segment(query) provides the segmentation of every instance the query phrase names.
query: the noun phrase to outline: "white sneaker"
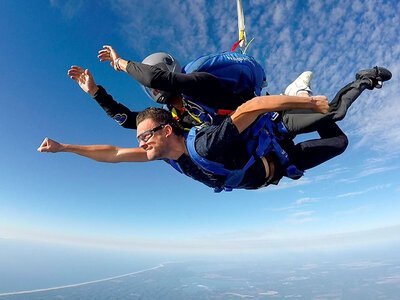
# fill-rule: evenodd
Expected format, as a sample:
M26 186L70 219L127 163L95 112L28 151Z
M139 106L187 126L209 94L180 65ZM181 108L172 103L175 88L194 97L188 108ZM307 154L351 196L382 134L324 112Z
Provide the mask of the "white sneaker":
M302 93L306 93L310 94L312 93L311 86L311 81L313 77L313 73L310 71L305 71L285 89L284 95L293 96L297 96Z

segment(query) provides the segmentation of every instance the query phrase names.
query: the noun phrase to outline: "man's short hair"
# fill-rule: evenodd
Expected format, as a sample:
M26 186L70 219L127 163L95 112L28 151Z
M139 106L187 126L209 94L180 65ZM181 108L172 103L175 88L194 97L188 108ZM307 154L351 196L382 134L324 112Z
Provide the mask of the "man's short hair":
M175 134L180 135L182 135L182 131L177 125L170 112L162 108L150 107L151 108L147 108L141 112L139 112L136 118L136 124L137 126L146 119L151 119L155 122L160 125L167 124L171 125Z

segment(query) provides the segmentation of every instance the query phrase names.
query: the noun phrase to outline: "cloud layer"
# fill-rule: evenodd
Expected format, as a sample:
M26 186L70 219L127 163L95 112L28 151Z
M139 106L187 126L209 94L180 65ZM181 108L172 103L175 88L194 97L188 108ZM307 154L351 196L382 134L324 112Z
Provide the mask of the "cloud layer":
M380 91L365 92L355 104L344 122L344 128L357 143L359 147L366 146L373 150L391 157L400 154L400 123L399 119L400 104L398 92L400 67L397 63L400 58L400 46L398 42L400 31L400 17L395 12L400 10L400 4L396 1L386 1L377 3L372 1L319 1L315 0L303 1L272 1L250 0L243 3L247 36L257 38L247 52L257 58L265 68L269 83L269 92L279 93L304 70L311 70L315 73L314 90L316 94L326 94L331 99L339 89L354 78L356 71L377 65L389 67L395 77ZM120 0L112 3L114 10L122 16L121 29L131 45L137 52L144 56L153 51L169 51L185 62L205 53L225 51L229 50L238 38L235 2L226 0L214 1L199 0L143 2Z

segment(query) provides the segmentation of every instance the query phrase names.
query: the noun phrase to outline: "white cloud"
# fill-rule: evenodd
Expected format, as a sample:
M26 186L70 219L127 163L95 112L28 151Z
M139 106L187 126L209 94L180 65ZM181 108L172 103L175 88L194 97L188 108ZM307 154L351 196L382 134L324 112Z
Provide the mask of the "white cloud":
M316 182L338 177L338 175L347 173L351 170L347 167L340 167L332 169L321 175L316 176L313 178Z
M319 265L315 264L306 264L299 268L299 270L310 270L315 269L319 267Z
M70 19L74 17L81 9L83 7L84 1L82 0L67 0L63 1L59 0L50 0L50 5L59 9L65 18Z
M399 167L391 165L375 167L372 163L364 166L365 169L356 174L353 174L351 178L344 178L338 179L338 182L343 182L350 183L359 181L361 177L362 178L368 176L387 172L391 172L394 170L399 169ZM382 159L387 162L389 165L389 162L386 157ZM376 163L380 166L382 164Z
M358 191L342 194L335 196L338 198L342 198L347 197L364 194L369 192L371 191L385 189L389 188L392 185L390 184L387 184L383 185L379 185L371 187L368 188L360 191Z
M289 281L302 281L307 280L310 278L306 276L292 276L287 278L284 280Z
M394 169L398 169L398 167L376 167L378 168L373 168L367 169L363 171L359 174L358 175L359 177L363 177L371 175L373 175L386 172L396 170Z
M292 205L290 206L280 207L276 208L272 208L271 211L285 211L295 209L299 206L295 205Z
M365 262L348 263L344 264L340 264L340 266L345 268L352 269L366 269L380 267L389 265L387 263L377 262L363 261Z
M269 236L262 233L258 236L251 235L233 240L229 238L227 239L220 235L216 238L209 237L205 239L192 237L192 240L174 240L168 239L164 240L158 239L123 239L108 237L93 237L73 235L65 235L53 232L35 231L31 230L6 227L0 227L0 238L5 237L22 240L69 245L73 245L81 247L91 247L132 251L188 253L266 253L269 251L281 251L285 250L296 251L304 251L304 249L329 249L359 245L376 244L386 241L399 241L399 235L400 225L395 225L390 227L378 228L361 231L309 236L287 236L284 238L277 236Z
M315 212L313 211L299 211L297 212L296 212L292 214L291 213L291 217L307 216L309 216Z
M309 217L307 218L299 218L293 217L295 218L290 218L285 221L292 224L300 224L312 222L316 220L317 219Z
M366 206L362 206L351 210L341 211L334 212L336 213L334 214L340 215L344 215L359 214L361 212L369 211L370 209L370 208Z
M264 296L275 296L279 294L279 292L277 291L269 291L265 292L260 292L259 295Z
M305 203L311 202L315 202L316 200L316 198L304 197L306 198L302 198L298 199L295 201L296 205L299 205Z
M284 211L297 209L300 205L302 205L306 203L316 202L316 201L321 198L315 198L306 197L298 199L294 202L294 205L293 205L282 207L270 209L273 211Z
M394 276L390 276L376 282L376 284L399 284L400 282L400 275L396 275Z
M254 296L250 295L236 293L230 292L228 293L224 293L224 295L234 296L240 298L254 298Z
M400 67L398 63L400 56L400 46L397 41L400 21L400 17L396 12L400 5L391 1L383 2L377 5L373 2L364 0L350 1L320 1L312 0L304 3L304 8L299 10L295 1L270 0L266 6L265 1L251 0L243 3L248 38L255 37L255 42L250 46L248 53L256 57L265 68L269 84L269 92L279 93L304 70L312 69L315 75L313 85L315 94L326 94L331 100L339 89L354 78L356 71L378 65L385 66L392 70L394 77L389 83L385 83L383 89L364 92L349 111L348 115L342 123L346 133L351 132L351 142L360 147L369 147L381 155L386 154L396 156L400 154L400 121L399 114L400 108L399 81ZM120 26L125 36L136 51L144 56L152 51L161 50L171 52L186 62L202 54L229 50L238 37L237 29L236 6L232 1L224 0L216 1L194 0L171 2L166 0L141 2L124 0L110 2L115 12L123 17ZM286 20L298 20L295 22L286 22Z
M279 185L271 185L267 187L267 189L262 189L259 191L265 191L268 189L271 190L279 190L291 188L300 186L312 183L312 180L308 178L304 177L303 177L298 180L284 180L284 181L279 183Z

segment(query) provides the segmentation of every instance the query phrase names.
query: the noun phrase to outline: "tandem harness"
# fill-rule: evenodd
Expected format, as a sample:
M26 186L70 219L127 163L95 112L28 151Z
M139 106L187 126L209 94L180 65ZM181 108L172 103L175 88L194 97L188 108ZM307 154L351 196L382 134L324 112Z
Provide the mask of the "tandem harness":
M236 95L250 95L257 96L261 95L262 88L266 86L266 78L264 70L253 57L239 53L223 52L225 53L212 54L201 56L186 65L182 70L183 73L189 74L195 72L205 72L213 75L218 78L222 85L231 91ZM215 118L219 118L233 112L229 110L207 106L201 103L200 99L194 99L191 97L183 94L183 107L179 110L175 108L170 104L167 104L167 109L171 111L174 119L178 121L178 125L185 131L189 131L194 126L198 126L204 123L212 124ZM245 97L243 100L247 100Z
M196 164L206 171L218 175L225 176L225 181L222 186L214 188L214 192L231 191L239 185L248 169L255 161L257 156L260 158L265 156L269 153L274 153L282 167L285 168L285 175L290 178L297 179L303 175L303 171L297 169L290 161L287 153L280 145L277 141L284 138L287 131L282 122L273 122L279 114L275 113L266 113L259 118L253 126L247 129L244 133L244 138L248 140L247 151L251 156L249 160L242 169L230 170L225 168L221 163L210 161L199 155L195 148L195 141L197 130L202 127L193 127L188 134L186 140L189 155ZM170 159L171 165L180 172L183 173L178 163Z

